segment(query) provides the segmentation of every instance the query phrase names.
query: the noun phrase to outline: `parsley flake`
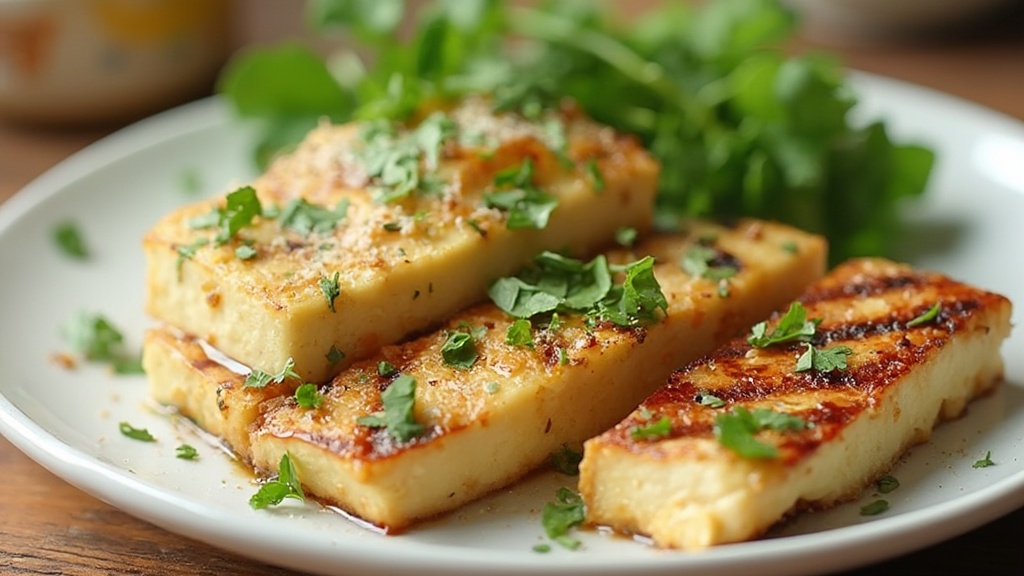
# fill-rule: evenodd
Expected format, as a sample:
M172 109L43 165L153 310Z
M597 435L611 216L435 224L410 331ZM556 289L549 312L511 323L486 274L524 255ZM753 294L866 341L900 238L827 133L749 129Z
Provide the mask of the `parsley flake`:
M337 348L333 343L330 349L325 356L326 360L332 365L337 364L343 360L344 360L346 356L344 352Z
M585 506L581 496L568 488L562 487L557 490L555 500L545 504L542 514L542 525L547 536L567 549L575 550L582 544L579 540L569 535L571 528L581 525L585 518Z
M335 304L336 298L340 295L339 272L335 271L333 277L321 277L319 281L319 285L324 296L332 313L336 313Z
M642 425L636 425L630 428L630 437L635 440L652 440L669 436L672 430L671 420L667 416L663 415L662 417L655 421Z
M780 320L770 335L766 334L767 322L760 322L752 327L748 342L752 346L762 348L777 344L792 342L807 342L813 337L820 320L806 320L806 310L800 302L793 302L787 312Z
M972 468L983 468L993 466L996 464L991 458L991 451L987 451L985 456L983 458L976 461L972 464Z
M542 229L546 227L550 215L559 204L556 196L542 191L533 184L534 166L532 159L528 157L520 166L508 168L497 173L494 179L495 191L485 193L483 197L485 205L490 208L496 208L507 213L506 229Z
M590 179L594 191L599 192L603 192L606 187L606 183L602 173L595 159L590 159L585 164L585 170Z
M304 502L305 496L296 471L288 453L286 452L282 455L279 465L278 475L276 479L262 484L259 489L249 500L249 504L252 509L261 509L280 504L287 498L297 499Z
M321 206L313 204L302 198L291 199L285 206L280 214L279 221L282 228L288 228L307 236L314 232L321 233L333 231L339 222L346 217L349 204L348 198L341 199L332 210Z
M176 458L187 460L194 460L198 458L198 451L192 446L188 444L181 444L175 448Z
M72 221L66 221L57 225L54 231L54 238L58 246L63 254L71 258L78 260L84 260L88 259L90 255L81 233L76 223Z
M900 487L900 483L898 479L890 475L884 475L878 479L875 483L877 489L880 493L885 494L889 493Z
M132 439L147 442L156 442L156 438L145 428L136 428L126 421L119 422L119 430L122 435Z
M713 408L720 408L726 405L725 401L720 398L709 393L702 393L697 396L696 401L701 405Z
M278 373L272 375L259 369L253 369L244 381L243 387L250 388L263 388L272 383L277 384L281 384L286 378L299 379L301 378L294 370L294 363L293 359L289 357L282 368Z
M581 452L571 449L567 444L563 444L560 449L551 455L550 460L551 466L557 471L563 474L571 476L575 476L579 475L579 466L583 456Z
M398 369L394 365L387 361L382 360L378 364L377 371L379 376L384 377L389 377L397 373Z
M442 357L446 365L462 369L469 369L476 362L478 355L474 337L469 333L461 331L454 331L449 333L448 338L441 348Z
M618 245L629 248L634 245L638 237L638 232L635 228L629 227L624 227L617 230L615 234L615 240Z
M714 433L720 444L745 458L762 458L769 459L778 457L777 447L762 442L756 439L756 434L762 430L771 430L780 431L804 429L808 424L801 418L769 409L760 408L751 410L738 406L727 413L720 414L715 418Z
M506 335L506 343L512 346L534 348L534 343L532 331L532 324L528 319L522 318L518 318L507 328Z
M385 428L389 434L397 440L403 442L410 440L424 432L427 427L415 421L414 410L416 380L410 376L403 374L395 379L381 394L381 401L383 405L383 411L357 418L357 424L374 428Z
M240 230L251 225L256 217L263 215L263 208L254 188L250 186L243 186L230 193L226 197L225 206L216 208L204 219L194 219L189 224L196 228L214 227L219 228L214 242L219 246L226 243L236 236Z
M124 338L121 332L101 314L92 314L85 312L79 312L68 322L62 326L62 336L76 352L80 354L88 361L108 363L116 374L142 374L141 359L137 356L129 354L124 348Z
M871 516L878 515L885 512L889 509L889 504L887 500L881 499L877 499L865 505L860 508L860 514L863 516Z
M315 409L320 407L324 401L324 396L320 393L316 384L312 383L304 383L295 390L294 397L298 406L307 409Z
M807 350L798 358L795 371L800 372L813 370L821 372L830 372L834 370L845 370L847 367L847 357L853 354L853 350L846 346L836 346L825 349L820 349L813 346L809 343L806 343Z

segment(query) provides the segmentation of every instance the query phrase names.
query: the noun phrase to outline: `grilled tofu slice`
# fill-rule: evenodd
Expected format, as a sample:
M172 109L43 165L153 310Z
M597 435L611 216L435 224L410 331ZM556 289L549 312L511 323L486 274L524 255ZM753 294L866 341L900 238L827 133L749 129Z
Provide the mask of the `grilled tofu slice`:
M276 370L291 358L303 379L323 383L347 364L413 332L436 325L456 311L485 298L489 282L513 272L544 248L586 256L602 248L619 228L633 228L643 232L650 228L659 166L634 139L597 124L568 108L533 121L511 113L495 113L485 100L468 100L453 109L431 115L411 129L375 124L324 125L313 131L294 152L280 158L251 186L260 205L256 210L244 187L229 195L184 207L156 222L142 241L147 262L146 312L160 321L209 342L237 361L268 372Z
M507 331L514 320L491 303L481 304L451 318L440 331L397 346L385 347L378 356L355 364L321 389L324 403L316 409L299 408L294 398L283 396L265 403L252 431L251 458L255 468L271 474L286 452L307 492L387 530L401 530L414 522L450 510L512 482L537 467L565 444L579 446L581 442L617 422L665 380L672 368L711 350L784 302L791 300L824 272L826 248L822 239L782 225L744 220L731 228L695 223L686 235L656 236L630 251L620 250L608 254L610 262L626 262L647 254L655 258L654 273L667 300L667 316L652 325L621 327L604 322L592 327L579 316L561 316L556 325L536 324L533 347L508 344ZM388 405L381 393L397 385L398 377L415 381L413 418L422 433L400 440L388 429L370 427L363 419ZM450 366L442 357L451 334L459 331L474 334L477 359L469 368ZM723 279L727 267L734 268L735 275Z
M801 297L808 323L820 319L810 341L753 347L744 336L674 373L666 384L618 425L586 443L579 484L589 523L651 537L657 546L693 549L756 538L787 514L804 508L823 508L857 496L862 488L884 473L909 446L927 440L937 422L959 416L971 399L993 387L1002 378L1001 342L1008 336L1011 305L1005 297L954 281L945 276L878 259L858 259L841 265ZM795 371L810 347L824 352L808 370ZM764 333L770 336L788 314L776 313ZM827 369L845 360L846 368Z

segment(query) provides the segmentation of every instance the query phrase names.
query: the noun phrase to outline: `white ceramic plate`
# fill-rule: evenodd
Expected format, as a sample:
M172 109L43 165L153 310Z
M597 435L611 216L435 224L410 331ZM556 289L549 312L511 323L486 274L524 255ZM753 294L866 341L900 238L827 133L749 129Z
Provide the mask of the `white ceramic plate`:
M540 574L718 574L754 571L763 576L839 570L920 548L972 528L1024 504L1024 359L1020 329L1005 346L1008 382L997 393L973 404L965 418L941 427L930 444L915 448L894 470L903 487L887 496L892 508L881 516L861 517L858 507L875 495L825 513L806 514L756 542L725 546L697 554L653 550L644 544L599 533L582 533L583 550L538 554L530 549L544 539L538 512L559 486L571 484L571 477L543 474L402 536L386 536L363 529L338 514L292 501L275 509L253 512L246 503L255 486L245 470L189 432L147 408L144 377L113 377L102 368L87 365L71 371L56 366L50 355L66 349L58 330L80 309L102 313L127 334L134 348L149 321L142 312L144 263L140 247L141 234L162 214L191 199L181 180L196 175L208 193L223 190L253 176L247 133L231 123L221 103L213 99L174 110L128 128L78 154L41 177L0 208L0 431L22 450L65 480L132 514L170 530L264 561L317 573L453 575ZM941 94L881 78L857 75L865 117L886 116L899 138L924 141L938 149L939 163L931 191L911 218L916 240L903 247L906 258L1005 294L1020 304L1012 321L1024 326L1024 268L1019 265L1024 239L1024 127L1018 122ZM68 217L79 222L96 258L80 264L62 257L50 236L55 225ZM128 439L117 432L120 420L148 429L160 440L153 445ZM173 449L183 441L201 447L199 461L177 460ZM970 465L990 450L997 466L975 469Z

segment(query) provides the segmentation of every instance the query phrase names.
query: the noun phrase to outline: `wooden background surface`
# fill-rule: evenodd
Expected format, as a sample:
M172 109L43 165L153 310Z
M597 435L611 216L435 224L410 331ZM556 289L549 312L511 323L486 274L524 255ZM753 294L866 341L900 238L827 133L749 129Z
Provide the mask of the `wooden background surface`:
M57 478L0 438L0 574L32 574L91 575L95 574L184 575L202 574L281 575L296 573L256 563L157 528L98 501ZM956 95L1024 120L1024 9L1013 11L970 32L936 41L890 45L826 46L839 54L850 67L906 80ZM950 541L880 564L866 567L848 574L1019 574L1024 554L1019 541L1024 533L1024 509L1016 509L996 521ZM73 130L41 129L0 124L0 203L60 160L114 130L113 126ZM263 39L281 29L277 12L294 3L280 3L244 18L242 40ZM820 41L798 40L792 48L821 47Z

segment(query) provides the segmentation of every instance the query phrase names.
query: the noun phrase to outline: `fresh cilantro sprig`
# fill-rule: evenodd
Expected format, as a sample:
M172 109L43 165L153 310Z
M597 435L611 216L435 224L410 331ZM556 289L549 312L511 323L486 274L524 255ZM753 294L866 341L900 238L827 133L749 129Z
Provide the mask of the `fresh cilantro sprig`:
M264 163L275 150L288 148L324 117L336 122L376 119L405 120L430 103L474 93L491 94L496 110L516 112L543 124L544 110L569 97L595 119L637 136L662 163L657 205L661 211L699 216L752 216L782 220L828 236L833 263L855 255L885 254L899 231L898 204L923 193L935 159L932 150L895 141L883 121L861 121L850 114L858 101L838 60L823 54L787 52L785 45L800 23L778 0L724 0L693 5L669 2L628 21L629 25L591 4L521 3L482 0L428 3L406 20L401 1L357 2L342 0L308 1L308 20L317 32L356 41L367 60L348 50L325 58L294 43L242 51L226 66L218 87L241 117L260 120L263 133L256 152ZM410 34L397 33L408 19Z
M225 244L235 237L241 230L253 224L256 218L263 215L263 206L256 193L255 189L250 186L243 186L227 194L224 201L224 206L217 206L208 214L192 219L188 224L195 229L216 228L217 232L214 238L215 244L219 246Z
M103 315L80 311L62 326L62 335L75 352L81 354L87 361L108 364L116 374L139 374L143 372L140 355L129 353L125 348L124 336L120 330Z
M447 338L441 348L442 357L445 364L460 369L470 369L479 357L474 337L471 333L466 331L456 330L449 333Z
M715 416L714 433L720 444L744 458L755 458L772 459L778 457L778 449L773 445L757 440L756 435L763 430L783 431L803 429L807 427L807 422L798 417L764 408L750 410L738 405L728 412Z
M403 442L408 441L422 434L427 429L424 425L416 421L414 412L416 381L413 377L401 373L381 394L381 400L384 410L373 414L362 416L357 419L357 424L373 428L385 428L389 434L397 440Z
M807 342L814 336L819 319L807 320L806 310L800 302L793 302L770 334L767 333L767 322L763 321L756 324L752 327L748 342L751 346L762 348L774 345L791 342Z
M315 409L321 407L324 401L324 396L319 390L317 385L313 383L305 383L296 388L293 396L298 406L307 409Z
M279 384L289 378L297 380L301 378L294 370L294 360L289 357L286 361L281 370L275 374L270 374L264 371L257 369L253 369L246 377L242 387L251 388L263 388L272 383Z
M621 326L627 326L655 322L667 308L667 301L653 272L654 260L650 256L621 267L611 267L604 256L598 256L586 263L551 252L545 252L534 258L534 266L525 270L519 276L500 278L489 287L490 299L500 308L514 317L527 319L543 314L560 312L582 314L597 320L605 320ZM620 284L613 283L614 273L621 273L623 278Z
M846 370L847 366L847 357L853 354L853 350L847 346L836 346L829 348L819 349L808 343L806 346L806 351L798 358L795 371L800 372L812 370L822 372L830 372L834 370Z
M285 452L280 459L277 479L262 483L258 491L249 500L250 507L256 510L278 505L288 498L304 501L305 497L299 478L289 454Z
M571 529L582 524L585 518L585 506L581 496L568 488L562 487L556 491L555 500L545 504L542 514L542 525L548 538L553 540L568 549L573 550L578 549L582 542L570 535Z

